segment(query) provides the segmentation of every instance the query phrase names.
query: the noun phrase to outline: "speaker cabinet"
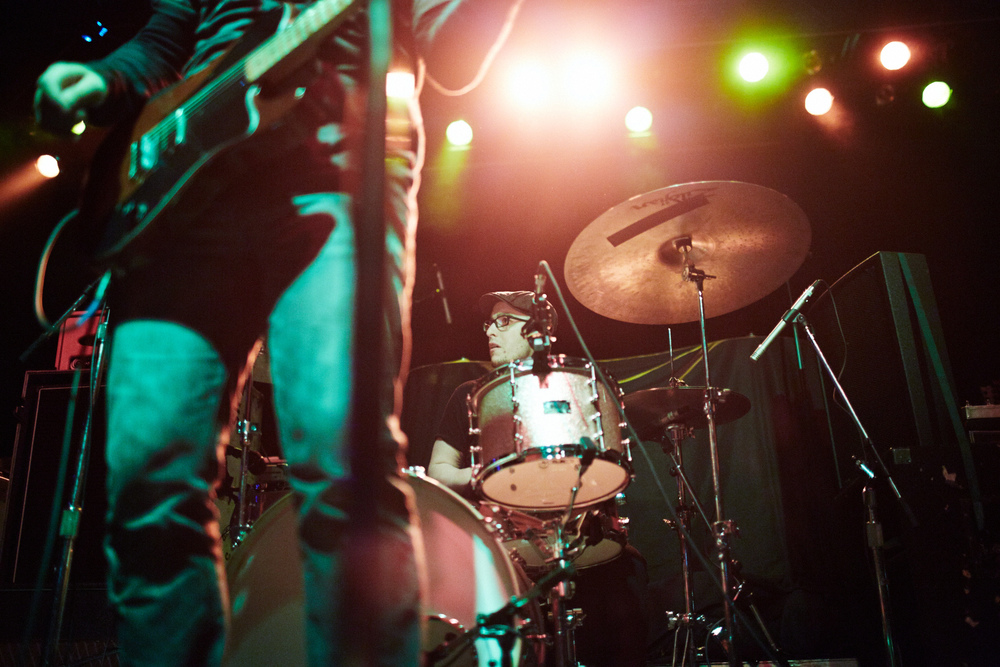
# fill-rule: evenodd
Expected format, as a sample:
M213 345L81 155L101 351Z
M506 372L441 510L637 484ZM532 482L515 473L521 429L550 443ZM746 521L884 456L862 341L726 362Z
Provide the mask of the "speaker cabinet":
M60 459L70 402L73 371L30 371L25 374L19 424L16 433L0 551L0 588L23 589L35 586L50 522L50 516L58 485ZM99 397L91 429L89 462L82 514L74 549L70 585L104 585L106 568L102 548L106 502L104 490L106 467L104 460L105 424L103 402ZM67 471L62 487L62 507L66 507L71 496L83 430L90 399L88 387L89 374L85 372L81 376L77 402L74 411ZM56 534L53 552L53 565L59 563L62 541ZM50 574L43 585L52 586L53 578Z

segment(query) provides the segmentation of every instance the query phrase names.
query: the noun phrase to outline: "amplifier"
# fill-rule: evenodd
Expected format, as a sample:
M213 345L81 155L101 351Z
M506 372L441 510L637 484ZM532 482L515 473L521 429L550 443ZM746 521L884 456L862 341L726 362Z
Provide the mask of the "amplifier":
M21 588L34 586L44 549L54 497L56 493L59 463L71 394L73 371L30 371L25 374L19 423L16 432L3 528L0 538L0 588ZM91 449L83 512L74 551L70 584L104 585L105 581L105 562L102 548L106 502L104 490L106 467L104 459L105 423L103 400L99 396L91 431ZM89 402L89 372L83 372L73 423L68 476L73 476ZM66 479L63 488L64 507L71 493L73 479ZM60 539L53 554L58 563Z

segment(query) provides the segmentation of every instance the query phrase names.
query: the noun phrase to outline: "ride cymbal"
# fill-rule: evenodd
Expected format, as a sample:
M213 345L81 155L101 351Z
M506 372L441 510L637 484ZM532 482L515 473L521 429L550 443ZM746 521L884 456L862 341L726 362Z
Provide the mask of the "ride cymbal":
M673 324L699 320L699 307L696 286L683 278L686 262L709 275L704 284L705 316L711 317L731 312L763 298L789 279L804 261L812 234L805 213L788 197L764 187L741 182L707 181L670 186L634 197L606 211L581 231L567 254L564 273L569 290L584 306L611 319L638 324ZM686 261L682 247L688 248Z

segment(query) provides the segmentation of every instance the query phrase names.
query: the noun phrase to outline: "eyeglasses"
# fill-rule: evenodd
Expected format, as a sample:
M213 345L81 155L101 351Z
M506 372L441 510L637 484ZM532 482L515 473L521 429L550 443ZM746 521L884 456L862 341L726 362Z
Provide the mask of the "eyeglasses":
M498 331L505 331L515 322L527 322L531 318L524 318L506 314L501 314L483 323L483 329L485 333L490 327L495 324Z

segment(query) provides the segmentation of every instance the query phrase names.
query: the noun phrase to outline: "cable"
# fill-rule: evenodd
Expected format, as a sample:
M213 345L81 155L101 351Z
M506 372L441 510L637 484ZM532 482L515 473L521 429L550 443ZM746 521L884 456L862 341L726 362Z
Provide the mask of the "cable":
M449 89L442 85L428 73L427 80L436 91L445 96L461 96L470 92L480 85L500 50L505 45L524 0L516 0L508 12L507 18L499 34L487 53L477 72L470 83L457 90Z

